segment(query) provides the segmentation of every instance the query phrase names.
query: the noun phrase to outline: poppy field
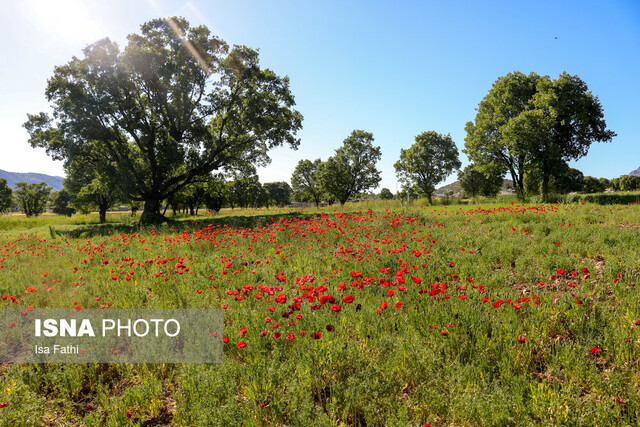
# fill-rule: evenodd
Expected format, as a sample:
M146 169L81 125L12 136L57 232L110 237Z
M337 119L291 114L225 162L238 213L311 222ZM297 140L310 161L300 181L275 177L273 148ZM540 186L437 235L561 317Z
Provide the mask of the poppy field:
M9 217L0 217L0 304L7 309L72 308L79 310L142 308L220 308L224 310L224 362L212 364L0 364L0 424L5 425L487 425L627 425L636 423L640 412L640 288L640 207L636 204L601 206L586 203L532 205L384 206L373 203L299 211L280 210L224 211L222 215L182 218L154 228L127 224L127 216L110 215L105 226L90 216L50 222L43 216L33 229Z

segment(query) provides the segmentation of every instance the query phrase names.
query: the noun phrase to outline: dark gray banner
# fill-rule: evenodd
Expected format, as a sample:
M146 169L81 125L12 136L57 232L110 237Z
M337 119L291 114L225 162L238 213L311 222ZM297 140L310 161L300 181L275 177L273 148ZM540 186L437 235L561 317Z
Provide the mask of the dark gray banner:
M2 309L0 313L0 363L213 363L222 362L223 311L219 309L112 309L95 310L43 309L24 310Z

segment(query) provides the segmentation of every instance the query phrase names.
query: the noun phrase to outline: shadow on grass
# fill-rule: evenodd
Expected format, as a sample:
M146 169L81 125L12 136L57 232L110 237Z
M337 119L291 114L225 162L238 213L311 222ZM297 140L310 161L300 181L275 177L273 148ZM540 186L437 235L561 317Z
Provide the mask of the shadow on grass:
M314 216L296 211L294 212L254 215L232 215L191 218L175 218L167 217L165 222L158 224L133 224L117 223L91 224L65 229L57 229L53 226L49 226L52 237L59 236L69 238L90 238L96 236L106 236L116 234L133 234L155 230L159 232L168 232L173 228L172 232L180 233L187 229L193 231L201 230L207 228L225 227L242 228L253 228L268 225L292 218L306 216Z

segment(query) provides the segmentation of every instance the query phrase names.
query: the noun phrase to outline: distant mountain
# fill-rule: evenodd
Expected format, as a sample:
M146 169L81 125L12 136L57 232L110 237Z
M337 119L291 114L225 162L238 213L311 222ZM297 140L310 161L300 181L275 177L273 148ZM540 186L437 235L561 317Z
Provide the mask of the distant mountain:
M639 168L635 170L630 172L629 175L640 176L640 166Z
M0 178L4 178L8 182L9 187L14 188L17 182L36 183L45 182L47 185L52 187L54 192L63 188L63 177L49 175L37 173L22 173L5 171L0 169Z
M463 191L458 181L454 181L456 182L441 187L435 190L438 193L444 193L447 191L452 191L455 193ZM513 190L514 188L513 183L514 182L506 178L503 183L502 190Z
M460 192L462 191L462 187L460 185L458 181L456 181L452 183L441 187L437 189L436 190L437 193L444 193L448 191L452 191L455 193Z

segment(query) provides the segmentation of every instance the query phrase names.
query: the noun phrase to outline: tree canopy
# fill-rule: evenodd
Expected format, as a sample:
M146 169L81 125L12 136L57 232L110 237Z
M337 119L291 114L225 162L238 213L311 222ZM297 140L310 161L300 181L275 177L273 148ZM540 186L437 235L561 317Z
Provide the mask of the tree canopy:
M82 58L73 57L69 63L56 68L47 85L46 96L54 111L53 118L43 113L31 115L25 124L32 146L45 148L53 158L90 165L101 175L113 177L114 183L127 199L145 201L141 222L161 220L160 202L190 183L204 180L213 170L230 170L269 163L268 149L285 144L297 149L300 140L294 136L301 127L302 115L294 109L294 98L289 89L289 79L259 66L258 52L244 46L229 46L203 26L192 27L184 18L154 19L142 25L140 34L130 34L124 51L107 38L85 47Z
M588 89L586 84L577 76L572 76L565 72L554 80L547 76L542 77L534 73L527 75L517 72L498 78L478 107L475 121L466 124L465 152L481 171L488 175L510 173L518 196L524 198L524 174L535 169L540 176L543 199L547 197L551 177L565 171L566 162L578 159L586 155L592 142L608 142L616 134L606 128L601 103Z
M263 187L267 194L267 207L271 204L281 207L283 207L289 204L293 192L291 187L288 183L283 181L273 182L263 184Z
M503 183L503 177L500 175L490 175L488 176L474 168L474 165L470 164L458 172L458 180L463 190L468 196L475 197L479 195L490 197L494 197L499 193Z
M460 168L461 163L458 157L458 150L450 135L444 136L433 131L426 131L415 137L415 143L407 150L401 149L400 158L394 165L399 181L408 186L416 184L427 197L431 205L432 197L436 185L441 182L456 169Z
M15 184L15 197L22 212L28 217L37 216L44 212L52 189L45 182L28 184L24 182L19 182Z
M314 162L305 159L298 162L291 178L291 185L294 192L300 197L304 199L312 199L317 207L322 199L324 191L321 180L320 173L320 168L322 164L321 160L317 158Z
M3 178L0 178L0 212L5 212L10 211L13 203L12 189L8 185L7 180Z
M330 193L343 205L348 199L357 194L368 190L377 186L381 179L380 174L375 165L381 158L381 148L373 146L373 134L362 130L354 130L344 141L342 146L336 150L334 155L321 165L320 172L321 183L326 192Z

